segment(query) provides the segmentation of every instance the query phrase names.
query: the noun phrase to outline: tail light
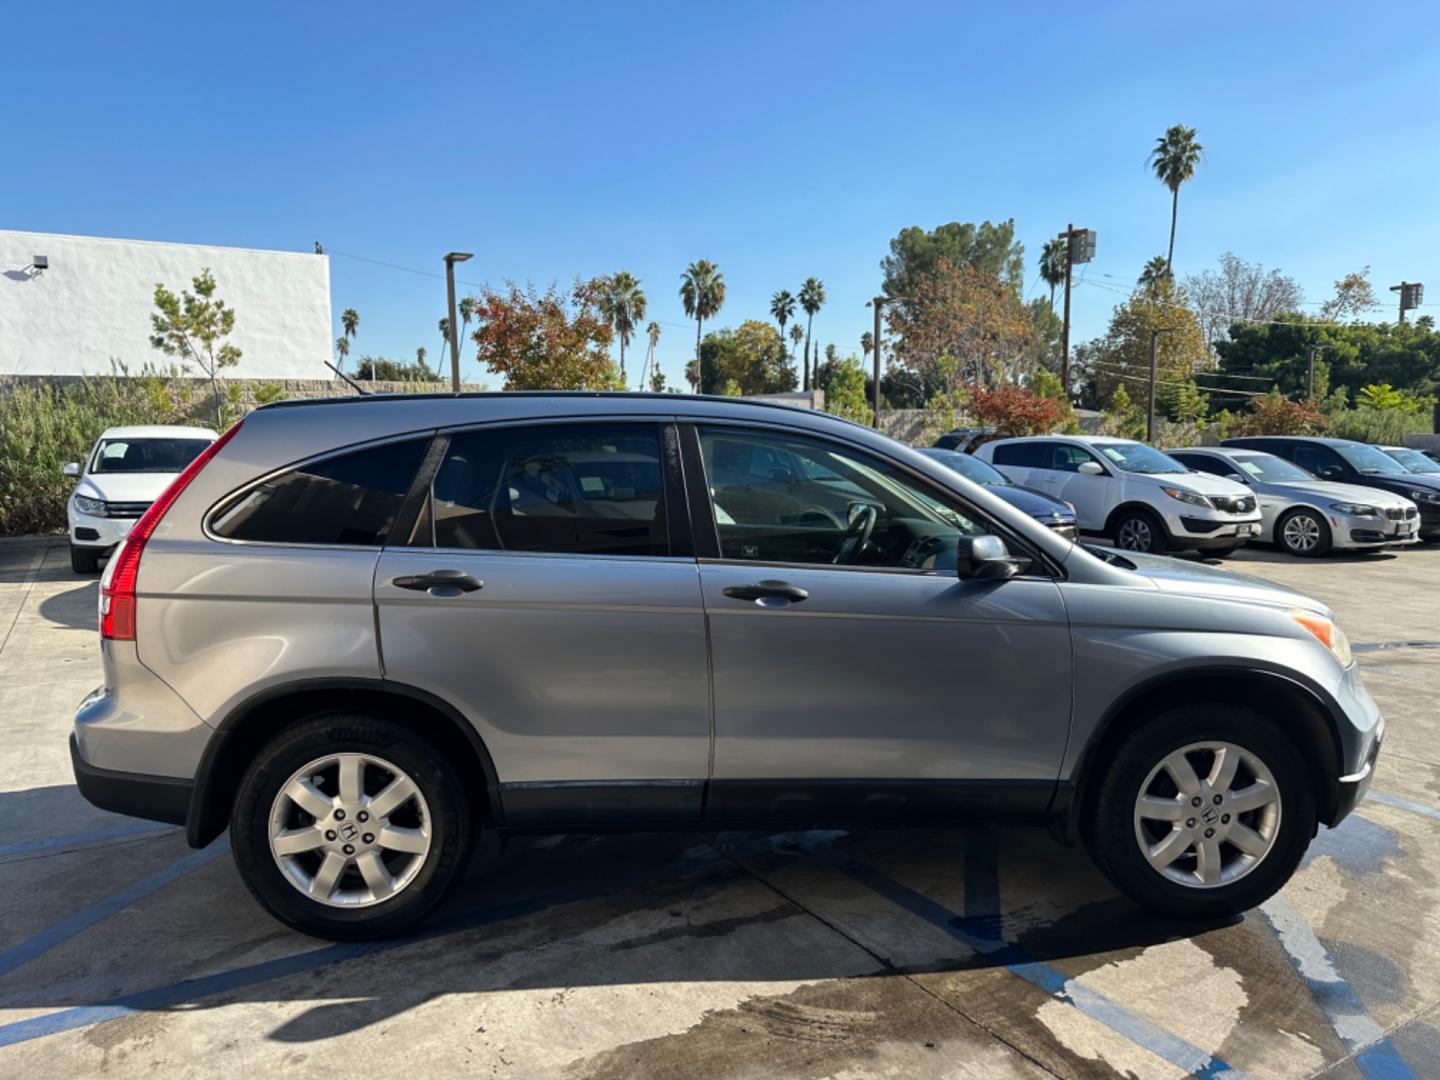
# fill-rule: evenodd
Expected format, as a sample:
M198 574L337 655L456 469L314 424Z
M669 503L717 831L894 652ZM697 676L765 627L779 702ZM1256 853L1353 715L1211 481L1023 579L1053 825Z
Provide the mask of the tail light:
M236 423L198 455L176 478L136 522L109 562L101 582L99 626L101 637L116 640L134 640L136 625L136 588L140 560L146 543L173 504L206 465L240 429L243 420Z

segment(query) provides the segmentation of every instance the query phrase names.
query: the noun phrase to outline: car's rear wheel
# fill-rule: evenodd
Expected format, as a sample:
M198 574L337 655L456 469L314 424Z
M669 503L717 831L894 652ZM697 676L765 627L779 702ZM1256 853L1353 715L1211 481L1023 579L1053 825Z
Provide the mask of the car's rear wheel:
M1293 874L1316 827L1315 786L1299 750L1273 721L1247 708L1221 704L1199 704L1176 707L1137 728L1117 749L1095 799L1086 834L1093 857L1117 888L1148 908L1184 918L1204 918L1236 913L1257 906L1280 889Z
M428 742L398 724L359 714L318 715L280 733L262 748L240 783L231 820L232 846L243 880L263 906L280 920L305 933L336 939L375 938L397 933L425 916L441 901L461 872L469 843L468 806L455 772Z
M1334 543L1329 524L1315 511L1302 508L1289 512L1277 523L1276 532L1281 547L1290 554L1302 557L1317 557L1328 553Z
M1113 531L1116 547L1125 550L1155 554L1164 554L1168 547L1168 539L1164 526L1157 516L1145 510L1134 509L1124 511L1115 519Z
M69 547L70 561L73 572L81 574L94 574L98 567L98 553L84 548L78 547L72 543Z

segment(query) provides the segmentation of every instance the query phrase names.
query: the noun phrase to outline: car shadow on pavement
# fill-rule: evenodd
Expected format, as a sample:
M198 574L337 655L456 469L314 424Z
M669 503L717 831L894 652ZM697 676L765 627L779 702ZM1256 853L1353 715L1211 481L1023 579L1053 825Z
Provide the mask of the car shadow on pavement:
M281 1004L271 1039L302 1043L359 1030L448 995L572 990L628 984L723 982L795 984L823 980L959 972L1015 964L1060 962L1071 976L1113 960L1115 954L1215 929L1153 917L1111 890L1079 849L1065 849L1039 829L958 829L897 832L592 835L517 838L480 855L444 907L408 936L381 943L332 944L286 931L253 903L228 857L215 858L0 976L0 1009L84 1010L118 1003L149 1014L189 1011L244 1002ZM7 948L29 950L33 939L173 865L188 854L177 829L145 838L50 852L42 860L0 860L0 891L11 893L5 908L28 908L26 937ZM12 811L94 827L77 816L78 792L60 787L0 794L0 821ZM968 896L967 849L1000 853L991 908ZM853 872L861 865L953 919L922 920Z
M56 625L77 629L95 629L97 624L98 581L92 580L60 593L48 596L37 607L41 617Z

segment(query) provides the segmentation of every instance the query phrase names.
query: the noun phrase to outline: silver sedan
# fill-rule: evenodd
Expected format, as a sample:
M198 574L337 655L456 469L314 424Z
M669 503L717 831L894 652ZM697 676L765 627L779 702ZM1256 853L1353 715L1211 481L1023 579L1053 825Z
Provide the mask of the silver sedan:
M1274 543L1292 555L1312 557L1323 555L1333 549L1373 549L1418 542L1419 514L1414 502L1385 490L1320 480L1284 459L1262 451L1225 447L1208 447L1166 451L1191 469L1244 482L1256 492L1262 514L1260 541Z

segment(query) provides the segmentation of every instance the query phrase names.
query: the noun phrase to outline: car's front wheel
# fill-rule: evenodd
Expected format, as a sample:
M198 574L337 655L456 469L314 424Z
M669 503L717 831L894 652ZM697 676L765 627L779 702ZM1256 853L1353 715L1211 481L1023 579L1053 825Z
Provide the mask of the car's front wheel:
M1334 541L1328 523L1317 512L1306 509L1298 509L1287 514L1277 523L1276 532L1280 543L1284 550L1290 554L1302 557L1319 557L1329 552Z
M263 747L240 782L232 814L231 837L236 863L249 890L276 918L305 933L333 939L375 938L397 933L425 916L441 901L462 870L469 842L468 809L462 785L442 755L416 733L389 721L359 714L319 715L283 731Z
M1164 554L1168 547L1168 538L1163 524L1157 516L1145 510L1133 509L1124 511L1115 519L1113 531L1117 548L1144 553Z
M1095 800L1086 836L1094 858L1117 888L1148 908L1184 918L1205 918L1241 912L1262 903L1283 886L1296 869L1316 826L1315 786L1299 750L1273 721L1249 709L1221 704L1197 704L1173 708L1132 732L1117 749Z

